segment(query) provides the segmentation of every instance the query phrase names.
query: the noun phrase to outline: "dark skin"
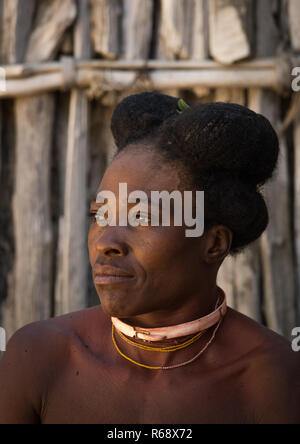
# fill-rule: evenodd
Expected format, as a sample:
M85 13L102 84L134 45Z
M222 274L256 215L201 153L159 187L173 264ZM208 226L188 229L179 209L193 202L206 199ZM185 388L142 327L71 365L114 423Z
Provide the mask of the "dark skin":
M130 324L148 327L173 325L194 320L212 311L220 294L216 281L219 268L230 249L233 234L226 226L218 225L207 230L201 238L189 239L184 236L184 227L100 227L93 221L89 236L89 253L94 276L98 265L112 265L124 269L134 276L130 281L117 284L96 286L101 302L101 306L27 326L14 335L0 364L0 423L50 424L57 423L143 424L252 423L300 423L300 386L299 382L300 354L294 353L288 341L230 308L224 319L214 341L202 356L192 364L173 370L148 370L130 363L117 353L111 339L111 316L118 316ZM98 191L111 190L118 194L118 183L128 183L128 192L135 190L166 190L170 192L183 189L180 171L173 166L162 164L155 151L144 151L130 147L113 161L106 173ZM116 336L120 349L131 359L154 366L169 365L186 361L198 353L210 339L213 329L209 329L200 340L188 348L174 353L150 352L138 349L126 343ZM175 340L161 342L160 345L173 345Z

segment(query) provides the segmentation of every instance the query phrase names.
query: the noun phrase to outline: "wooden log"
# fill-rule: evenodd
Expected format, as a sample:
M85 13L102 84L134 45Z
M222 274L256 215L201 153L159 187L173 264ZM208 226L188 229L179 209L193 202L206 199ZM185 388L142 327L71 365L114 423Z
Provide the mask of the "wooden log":
M44 95L28 99L18 99L15 105L16 121L16 152L15 191L13 201L13 207L15 226L15 244L16 248L15 265L15 293L14 297L16 306L16 329L33 321L49 318L50 312L52 277L51 271L52 259L52 232L50 208L50 157L54 110L54 104L53 97L49 95Z
M209 30L208 29L208 0L193 0L194 4L193 18L192 39L192 50L190 56L192 60L207 60L209 52L208 47Z
M206 0L201 0L197 1L193 0L161 0L161 11L158 30L158 41L156 51L156 57L160 59L177 60L187 60L190 58L197 60L206 59L208 54L205 38L207 35L206 31L205 10ZM180 96L180 85L174 86L170 85L157 89L162 89L164 93L174 96ZM210 92L205 86L197 85L191 88L199 98L206 95Z
M120 52L120 39L119 26L121 18L121 4L120 0L90 0L91 12L92 34L92 39L95 52L108 59L113 59L117 58Z
M163 59L166 58L171 60L180 59L188 59L191 47L190 28L186 27L188 17L191 24L193 2L189 0L184 2L184 0L161 0L161 14L159 26L159 40L157 50L157 58Z
M259 246L257 242L247 247L242 253L234 257L228 256L225 260L219 271L219 275L218 282L221 288L226 288L228 301L231 307L259 322L261 321L260 296L260 277L261 279L260 267ZM231 89L218 89L216 92L216 101L236 103L245 106L246 102L245 89L233 88Z
M255 56L259 58L274 57L277 51L280 41L280 30L275 21L275 16L279 14L279 3L275 0L265 0L256 3L255 19L256 25L256 39Z
M255 242L254 244L249 246L240 254L235 259L235 272L234 279L235 277L236 305L236 309L240 312L257 321L258 322L262 322L261 297L260 287L261 277L261 271L260 252L259 243Z
M37 12L34 29L30 36L28 47L26 53L26 57L27 61L33 61L37 60L42 61L52 59L55 55L67 28L73 23L76 16L76 5L75 0L64 0L63 2L60 0L43 0L39 5Z
M297 314L297 323L300 323L300 150L300 111L298 110L294 120L294 169L295 173L294 184L295 189L294 190L294 219L296 262L296 272L297 298L296 302ZM299 30L300 10L300 1L289 0L288 6L289 6L288 12L289 12L288 16L290 28L290 32L292 44L292 48L296 51L300 51L300 34Z
M173 60L183 59L202 60L207 58L208 52L207 40L208 30L206 25L207 21L207 0L162 0L161 5L161 14L159 26L159 40L157 50L157 58Z
M123 16L122 57L125 59L148 59L150 55L150 50L153 22L153 0L124 0L123 7Z
M224 261L219 270L217 278L217 283L224 291L226 295L228 304L231 308L236 309L236 300L235 281L234 276L235 278L235 262L233 256L227 256Z
M152 89L164 90L169 88L186 89L201 87L211 88L218 87L230 88L234 85L239 88L255 87L268 88L276 90L278 86L278 80L275 72L270 70L255 72L253 70L237 72L234 69L230 70L210 70L206 71L202 70L177 70L151 71L147 77ZM89 88L93 84L101 90L105 91L109 86L109 90L117 89L118 91L127 90L134 87L136 91L142 90L146 85L140 84L136 81L136 71L118 71L102 72L98 73L93 70L80 70L77 75L76 84L79 88ZM61 73L53 73L51 74L40 75L20 80L7 80L7 91L0 91L0 98L7 98L34 95L48 91L62 90L67 89Z
M16 158L15 187L13 201L13 206L16 254L14 272L15 277L14 290L14 320L11 324L15 330L24 325L33 321L48 318L51 313L52 273L52 241L53 237L50 208L50 156L52 145L52 133L54 118L54 97L50 94L45 94L28 98L22 98L15 101L16 137ZM70 10L60 10L60 27L56 16L52 15L54 5L59 6L57 1L42 0L37 4L38 8L36 12L33 32L29 37L28 48L25 52L27 61L43 61L47 57L54 57L56 49L63 33L63 26L68 27L70 23ZM53 30L47 34L49 39L48 44L37 38L41 30ZM16 16L21 12L14 10Z
M272 329L290 338L291 330L296 324L295 307L295 294L293 254L292 249L290 210L289 185L287 150L287 145L283 139L281 145L281 153L278 168L272 180L265 187L264 192L270 218L269 226L261 238L261 248L263 271L264 297L264 311L268 326ZM253 110L266 116L277 130L281 128L280 107L280 98L271 91L263 91L259 89L249 91L249 105Z
M273 57L249 60L237 63L232 66L223 65L211 60L158 60L154 59L145 61L140 59L132 60L114 60L114 61L94 59L88 60L74 60L75 70L103 70L107 69L116 70L143 70L146 68L150 70L204 70L221 71L221 72L233 70L238 73L246 71L268 71L272 72L276 70L277 66L278 60ZM56 61L54 62L46 62L42 63L34 62L4 66L7 79L19 79L42 74L59 73L62 69L62 61Z
M248 247L245 251L234 258L234 264L230 267L234 269L232 287L235 294L234 298L235 304L235 308L239 311L259 322L262 322L262 313L261 302L262 298L260 286L261 278L261 263L260 242L258 241ZM274 0L267 0L263 2L257 2L256 7L256 50L256 57L270 57L275 55L278 42L278 37L279 33L272 14L277 12ZM245 98L245 91L237 88L232 89L217 90L216 101L222 101L238 103L242 105L246 105ZM253 35L252 31L248 28L248 34ZM250 102L250 106L256 106Z
M1 310L2 324L6 330L8 339L13 334L17 327L16 317L15 276L15 269L13 265L15 244L13 240L13 233L14 229L11 222L13 219L12 197L13 189L13 174L15 174L15 154L14 150L15 140L15 134L14 111L12 103L5 103L5 131L2 138L3 144L3 148L6 152L5 159L5 175L1 181L1 232L0 236L1 252L5 258L5 262L1 268L1 275L3 271L6 276L1 276L1 292L5 298L2 304ZM26 4L20 0L13 0L10 2L2 2L1 23L0 29L1 35L0 43L1 63L19 63L23 61L30 30L35 9L35 0L29 0Z
M299 25L300 21L300 8L299 1L295 0L288 0L288 19L290 30L290 35L293 49L296 51L300 51L300 29Z
M230 64L251 56L252 36L252 23L253 3L249 0L209 0L209 40L210 52L213 58L218 61L225 64Z
M61 296L57 295L56 301L60 298L60 307L62 307L62 313L79 310L85 308L87 304L87 272L88 266L86 213L87 215L87 176L88 154L89 108L88 100L85 94L81 91L75 89L71 91L68 131L68 139L66 163L66 174L64 207L62 269ZM83 0L77 5L79 6L74 38L74 50L76 58L88 59L90 55L90 21L88 0Z
M3 103L2 126L6 129L2 133L1 141L2 145L2 171L0 189L0 301L1 306L0 311L1 324L6 330L8 339L15 330L15 295L14 286L15 282L14 275L14 231L12 222L13 218L12 209L12 197L14 189L15 157L15 150L13 149L15 145L15 121L13 101L8 101Z
M259 322L263 321L262 317L263 311L261 305L263 297L261 293L261 278L262 280L260 241L258 240L247 248L244 252L235 258L235 274L236 306L237 310ZM255 53L256 57L270 57L275 55L278 42L278 31L272 14L276 12L275 8L276 6L274 0L266 0L262 2L257 2L255 11L256 15L256 44ZM245 96L243 100L239 89L234 88L231 92L231 100L242 105L246 105ZM249 105L255 107L256 103L251 103L251 97L254 101L254 96L250 96L250 101ZM248 30L249 36L254 33Z
M18 63L23 61L32 24L36 1L34 0L26 0L26 3L22 0L10 0L5 2L5 8L3 2L1 37L0 41L1 49L1 60L5 63Z
M54 150L57 168L56 175L57 173L56 182L58 182L56 193L58 200L57 204L58 208L56 217L58 226L57 227L57 247L56 258L55 289L54 314L59 314L63 312L62 301L63 301L62 294L63 270L62 266L63 260L63 244L64 240L63 236L64 230L64 207L65 185L66 163L68 136L68 126L70 102L70 93L63 93L58 95L56 103L56 111L54 143Z
M270 216L270 222L268 227L261 239L261 250L263 274L263 305L265 317L269 327L283 334L289 339L291 330L295 325L295 277L293 259L290 211L290 198L289 193L290 185L289 181L287 144L283 138L281 145L281 151L278 168L273 179L265 188L265 196ZM257 54L262 57L268 57L273 56L276 50L276 44L273 14L279 14L279 6L271 0L267 0L263 6L261 1L256 12L257 46ZM275 129L279 131L281 124L281 105L279 96L268 90L255 89L249 91L249 107L269 118Z
M294 212L295 241L296 259L296 270L297 298L296 302L297 316L297 323L299 326L300 318L300 292L299 294L300 286L300 155L299 151L300 143L300 112L298 112L295 118L294 123L294 139L295 155L294 159L295 165L295 190L294 197L295 195Z
M245 105L245 90L241 88L218 88L215 93L215 101L218 102L236 103L238 104Z

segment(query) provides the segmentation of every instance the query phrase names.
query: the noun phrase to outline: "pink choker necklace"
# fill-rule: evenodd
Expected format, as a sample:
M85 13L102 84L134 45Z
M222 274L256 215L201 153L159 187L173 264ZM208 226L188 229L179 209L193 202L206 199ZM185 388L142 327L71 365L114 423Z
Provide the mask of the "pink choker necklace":
M196 320L177 325L167 327L155 328L145 328L132 326L123 322L119 319L114 317L111 318L113 324L116 329L128 337L139 339L149 342L154 342L188 336L206 330L215 325L226 315L227 309L226 296L223 290L220 287L223 297L221 297L222 303L217 306L216 310L208 315Z

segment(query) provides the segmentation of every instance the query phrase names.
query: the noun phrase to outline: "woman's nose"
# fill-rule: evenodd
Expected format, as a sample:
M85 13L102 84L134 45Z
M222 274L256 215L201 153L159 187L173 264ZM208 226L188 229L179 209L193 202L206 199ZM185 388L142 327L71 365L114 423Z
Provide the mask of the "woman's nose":
M108 230L106 232L102 234L98 240L96 246L96 248L97 252L104 256L108 257L117 256L126 256L128 253L128 248L125 242L117 238L116 233L115 234L111 233L109 235Z

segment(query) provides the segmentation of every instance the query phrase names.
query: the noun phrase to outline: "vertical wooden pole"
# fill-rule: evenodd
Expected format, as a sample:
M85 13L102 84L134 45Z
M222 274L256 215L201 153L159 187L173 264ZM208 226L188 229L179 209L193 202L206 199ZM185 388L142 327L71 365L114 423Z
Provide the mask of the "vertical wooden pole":
M292 246L290 210L289 184L287 146L284 139L281 143L281 150L278 168L271 182L266 185L264 192L270 215L270 224L261 239L261 248L263 271L264 298L263 307L268 326L274 330L285 335L290 338L291 329L295 326L295 299L294 270ZM258 2L256 16L257 37L256 42L256 52L258 57L268 57L274 55L276 50L278 31L275 24L273 14L277 12L275 2L268 0L264 2ZM273 91L253 89L249 91L249 107L267 117L277 131L281 125L281 104L280 99Z
M1 37L0 42L1 52L2 56L1 57L4 62L8 64L23 62L27 46L28 39L30 34L33 16L35 9L36 0L26 0L26 3L22 0L10 0L8 1L4 0L3 4Z
M253 24L252 20L253 2L250 0L209 0L209 25L210 33L209 42L210 52L214 59L222 63L230 64L248 57L251 55L252 41L252 32Z
M57 173L58 186L56 190L58 194L58 201L57 218L58 222L57 231L57 241L56 262L55 289L54 314L59 314L63 312L62 301L63 301L62 294L63 272L63 249L64 208L65 190L66 168L66 161L68 138L68 126L70 103L70 93L61 93L57 96L56 109L55 129L54 142L54 148L57 166L58 166L56 173Z
M210 22L209 44L211 55L218 61L225 63L232 63L250 55L253 37L252 4L247 0L240 2L233 0L228 0L221 2L218 0L209 1L209 24ZM259 293L259 261L257 245L251 245L242 253L234 257L230 256L226 258L219 271L217 283L226 291L229 305L234 308L260 322ZM236 103L245 106L246 102L245 90L238 88L221 88L216 90L215 99L216 102L227 102Z
M8 331L9 335L18 328L28 323L49 317L50 313L52 286L52 232L50 190L50 162L52 143L54 116L54 98L52 94L44 94L39 96L19 98L15 102L16 147L15 186L13 201L13 207L15 242L14 286L13 301L13 318L7 311L4 317L9 323ZM56 52L64 31L73 21L76 13L73 0L68 0L62 5L59 0L51 2L41 0L37 5L34 25L27 44L23 43L26 52L25 61L39 61L53 58ZM21 15L33 17L33 12L24 11L25 2L21 1L17 4L21 9L13 9L14 15L11 21L15 28L16 47L20 38L17 34L28 35L18 26L14 25L19 22L17 17ZM47 44L36 36L42 34L48 36ZM28 1L26 7L33 6L33 1ZM7 299L7 307L12 306L11 302ZM27 24L28 29L32 28L31 24Z
M153 5L153 0L124 0L123 7L123 33L122 44L123 42L122 58L130 60L135 59L147 59L149 58L152 29Z
M120 53L120 33L119 28L122 10L121 7L121 0L90 0L91 12L92 36L94 51L104 57L110 59L116 59Z
M27 43L32 24L32 20L35 8L35 1L29 0L26 6L22 0L13 0L10 2L2 2L1 33L0 46L1 44L1 61L6 64L23 62ZM16 291L16 268L14 264L14 268L8 272L7 267L4 267L6 283L5 300L2 304L2 322L7 332L8 339L14 331L19 327L16 314L18 297ZM12 107L6 104L6 111L9 123L6 128L5 143L9 149L9 153L6 159L7 162L14 160L16 147L12 146L15 144L15 137L11 137L12 133L15 133L14 114ZM5 246L7 262L10 262L12 254L12 248L9 237L10 233L8 229L3 234L3 241L1 236L1 244ZM5 165L6 172L10 174L16 174L12 169L12 165ZM1 190L1 201L4 200L8 206L8 200L2 194L6 190ZM13 213L12 200L10 196L10 201L11 209L5 208L6 212ZM10 218L10 223L17 223L11 220L13 214L9 214ZM3 223L7 222L6 218L3 213ZM17 250L17 242L15 239L15 254ZM10 178L5 180L7 186L7 180L10 182ZM28 294L24 294L25 299Z
M268 227L261 239L261 246L263 270L264 296L264 307L265 315L269 327L278 332L285 335L289 338L292 329L295 325L295 298L294 269L292 248L290 211L289 184L287 150L286 141L282 141L278 168L272 180L265 187L265 197L270 217L270 222ZM254 110L266 116L278 131L281 125L280 110L280 99L273 91L251 90L249 94L250 101L249 106Z
M208 0L161 0L161 13L159 18L158 39L156 50L156 57L159 59L166 59L170 60L185 59L203 60L207 58L208 54L208 42L207 44L208 30L207 22L208 16ZM200 87L201 88L194 88L193 91L199 98L205 96L209 93L208 89ZM178 89L171 89L163 91L167 94L177 96L181 94Z
M294 238L296 254L296 273L297 297L296 301L297 311L297 322L300 323L300 111L299 109L294 121L294 161L295 181L294 185L295 189L294 196L295 201L294 204L294 216L295 240ZM290 32L292 47L295 51L300 51L300 30L299 26L300 20L300 2L296 0L289 0L288 5L288 19L290 27Z
M71 93L68 132L68 140L66 164L66 175L64 209L64 221L62 271L62 282L61 305L63 313L79 310L85 308L87 303L87 269L88 265L87 242L87 175L88 153L89 107L88 99L84 92L74 89ZM90 55L90 12L88 0L82 0L78 3L78 15L75 27L74 46L74 54L77 59L88 59Z
M16 153L15 192L13 202L15 229L16 254L15 261L15 279L16 327L38 320L48 318L50 314L50 300L52 276L51 272L52 232L50 208L50 156L52 137L54 102L49 94L30 98L18 99L15 104L16 122Z

